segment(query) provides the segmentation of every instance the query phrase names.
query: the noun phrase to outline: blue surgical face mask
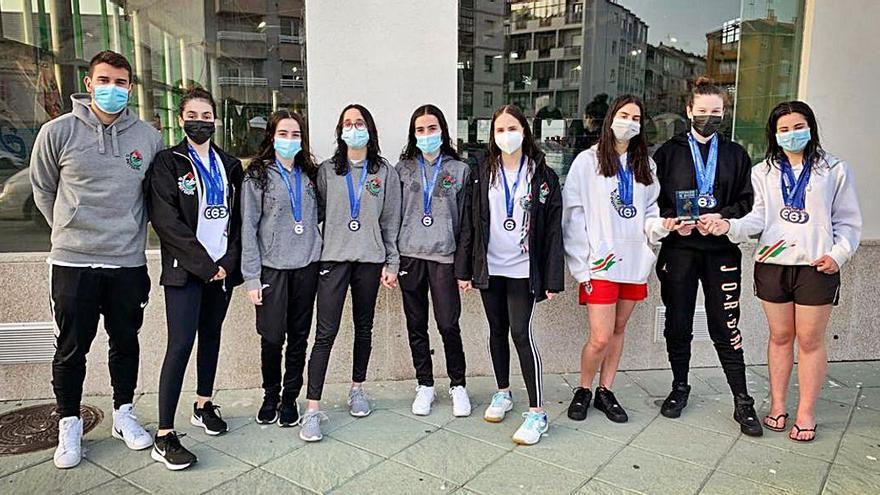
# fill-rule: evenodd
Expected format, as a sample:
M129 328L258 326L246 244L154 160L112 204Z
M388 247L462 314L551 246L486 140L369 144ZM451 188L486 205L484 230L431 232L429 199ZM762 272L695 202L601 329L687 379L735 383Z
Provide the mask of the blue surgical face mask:
M802 129L776 134L776 142L786 151L796 153L802 151L808 144L811 138L811 133L809 128Z
M298 154L301 149L301 139L290 139L278 137L274 137L274 148L278 155L285 159L293 159Z
M361 149L367 146L370 137L367 129L360 130L355 127L351 127L350 129L342 131L341 137L348 147L352 149Z
M100 110L111 115L118 114L126 108L129 98L129 93L127 89L111 84L106 85L98 85L94 86L94 94L93 98L96 105Z
M416 145L424 154L432 154L438 150L439 150L442 144L442 137L441 133L437 133L428 135L416 137Z

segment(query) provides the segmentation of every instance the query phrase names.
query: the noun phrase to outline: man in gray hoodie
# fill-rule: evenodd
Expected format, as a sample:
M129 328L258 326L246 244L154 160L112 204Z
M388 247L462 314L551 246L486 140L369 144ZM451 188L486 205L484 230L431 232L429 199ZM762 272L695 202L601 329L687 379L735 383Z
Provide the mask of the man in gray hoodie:
M75 467L81 460L82 421L79 415L88 350L97 332L99 317L104 315L104 325L109 337L109 363L114 404L112 435L136 451L152 446L152 438L141 426L133 415L132 404L139 366L138 332L141 327L150 287L145 258L146 224L143 179L152 159L163 147L161 134L126 108L132 85L132 70L128 61L118 53L104 50L93 58L84 81L88 94L72 94L73 111L43 125L37 136L31 158L30 171L35 203L51 227L50 278L51 304L55 326L56 350L52 365L53 385L59 418L59 441L54 458L57 468Z

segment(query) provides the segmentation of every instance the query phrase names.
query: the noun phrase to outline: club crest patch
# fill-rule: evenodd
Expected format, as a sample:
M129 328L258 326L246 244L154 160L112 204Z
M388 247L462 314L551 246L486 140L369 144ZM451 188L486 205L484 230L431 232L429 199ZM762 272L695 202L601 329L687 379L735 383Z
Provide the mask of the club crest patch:
M378 177L374 177L374 178L370 180L366 183L366 187L369 192L374 196L378 196L382 189L382 181Z
M185 175L178 178L178 187L181 192L187 195L194 195L196 190L196 180L192 172L190 172Z
M441 189L447 190L455 186L457 182L455 177L451 175L447 175L442 178L441 184Z
M130 153L126 155L126 161L129 167L135 170L140 170L143 165L143 155L136 149Z

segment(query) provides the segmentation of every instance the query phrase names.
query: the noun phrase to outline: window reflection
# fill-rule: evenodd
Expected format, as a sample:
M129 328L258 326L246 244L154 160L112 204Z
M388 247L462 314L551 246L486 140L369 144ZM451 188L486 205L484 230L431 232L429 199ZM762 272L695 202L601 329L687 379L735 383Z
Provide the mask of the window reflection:
M125 54L134 68L135 87L129 108L161 131L167 144L175 143L184 137L175 113L182 91L197 85L212 91L218 103L218 142L228 151L242 157L254 154L261 139L268 115L276 108L290 108L306 113L306 75L304 58L303 1L267 2L263 0L208 0L200 2L169 2L157 0L0 0L0 252L48 251L48 229L33 205L27 171L33 139L43 123L71 109L70 95L84 90L82 81L92 55L106 48ZM149 245L158 246L153 235Z
M686 0L479 0L459 2L459 145L472 165L484 158L490 118L495 108L506 102L519 106L533 121L533 128L549 161L563 179L575 155L595 144L609 102L622 93L638 94L646 103L646 126L652 150L676 134L688 129L684 104L696 78L705 74L729 90L730 97L722 132L743 144L756 161L763 155L763 127L768 111L779 101L795 98L801 43L803 0L708 0L697 2ZM491 33L487 26L497 26Z

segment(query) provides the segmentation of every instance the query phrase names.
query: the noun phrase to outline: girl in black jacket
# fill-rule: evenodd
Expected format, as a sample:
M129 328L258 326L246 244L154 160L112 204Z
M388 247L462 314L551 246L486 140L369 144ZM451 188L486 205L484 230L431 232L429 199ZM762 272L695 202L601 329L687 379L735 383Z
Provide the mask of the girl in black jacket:
M162 270L160 282L165 288L168 343L160 376L159 395L159 423L152 458L173 470L185 469L196 461L196 457L181 445L174 430L174 419L186 369L197 334L199 341L197 356L197 396L190 422L210 435L219 435L228 429L211 400L219 353L221 328L231 298L232 288L242 282L239 266L241 249L239 192L243 175L241 162L212 144L210 139L214 132L215 105L210 92L197 88L184 95L179 106L179 119L187 138L173 148L159 152L150 169L148 204L150 220L161 242Z
M513 406L509 385L509 354L508 333L513 337L529 397L530 408L522 425L513 436L514 443L529 445L537 443L549 427L543 408L541 359L532 329L534 305L545 299L551 299L564 288L564 258L561 227L562 201L558 176L547 165L533 138L527 119L516 106L506 105L496 111L492 119L488 161L474 173L463 216L461 237L455 260L456 275L461 289L479 288L490 327L489 346L498 389L484 415L488 422L501 422Z

